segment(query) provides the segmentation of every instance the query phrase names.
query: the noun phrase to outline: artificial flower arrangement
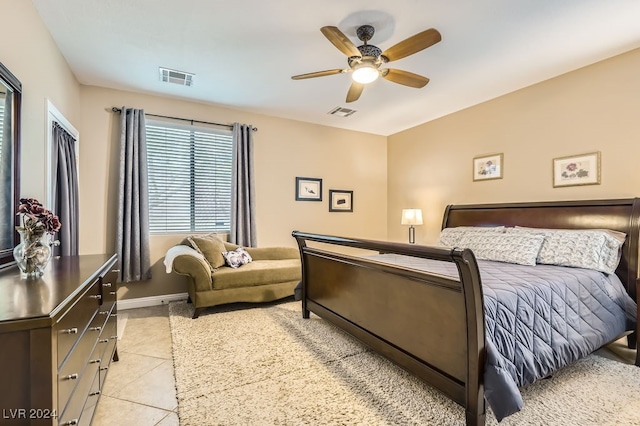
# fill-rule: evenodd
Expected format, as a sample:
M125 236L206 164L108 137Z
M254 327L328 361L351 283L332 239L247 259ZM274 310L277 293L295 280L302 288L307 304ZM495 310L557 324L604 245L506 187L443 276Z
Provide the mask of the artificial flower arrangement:
M21 198L17 214L22 216L22 226L17 227L18 232L23 231L28 235L40 237L46 232L52 235L61 230L61 224L58 216L54 214L43 206L37 199L31 198Z
M43 206L37 199L31 198L21 198L17 214L21 216L22 225L15 228L21 234L21 243L14 250L14 257L22 273L28 276L41 276L51 257L51 250L50 245L56 245L60 242L51 240L52 236L61 229L61 224L58 216L54 214ZM49 238L43 238L46 234Z

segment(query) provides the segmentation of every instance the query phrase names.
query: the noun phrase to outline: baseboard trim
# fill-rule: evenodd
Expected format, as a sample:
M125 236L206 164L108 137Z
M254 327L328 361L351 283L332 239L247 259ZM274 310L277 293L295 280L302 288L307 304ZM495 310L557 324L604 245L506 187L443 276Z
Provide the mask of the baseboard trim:
M117 310L123 310L146 307L168 304L170 302L175 301L186 300L188 297L188 293L183 293L152 296L139 298L117 300Z

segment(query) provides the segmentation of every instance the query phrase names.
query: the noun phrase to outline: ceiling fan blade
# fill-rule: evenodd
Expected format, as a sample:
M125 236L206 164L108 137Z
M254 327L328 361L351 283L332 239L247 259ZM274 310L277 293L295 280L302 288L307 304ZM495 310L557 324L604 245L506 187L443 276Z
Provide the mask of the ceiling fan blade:
M357 56L361 56L360 52L353 42L343 33L335 26L326 26L321 28L321 31L326 38L337 48L348 57Z
M387 58L389 62L397 60L416 53L441 41L441 34L435 29L431 28L431 29L426 30L404 40L391 47L383 52L382 55Z
M362 93L365 85L354 81L351 85L347 94L346 101L348 103L358 100Z
M428 78L406 71L394 69L386 69L381 72L383 78L392 82L411 87L418 88L422 88L429 82Z
M326 76L338 74L345 72L347 71L343 69L333 69L331 70L327 70L297 75L291 77L292 79L297 80L311 78Z

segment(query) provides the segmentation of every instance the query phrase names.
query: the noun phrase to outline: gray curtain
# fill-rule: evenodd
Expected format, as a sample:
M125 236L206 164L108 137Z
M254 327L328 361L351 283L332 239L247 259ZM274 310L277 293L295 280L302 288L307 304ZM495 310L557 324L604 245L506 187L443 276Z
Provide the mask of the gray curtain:
M140 109L127 109L123 107L121 111L121 119L119 193L119 204L117 221L117 252L120 262L120 282L129 282L151 279L149 240L148 180L148 174L144 111Z
M234 123L232 128L233 134L233 156L232 189L231 230L229 241L238 245L252 247L257 245L257 239L255 221L255 204L254 163L252 126Z
M79 238L78 233L79 203L78 196L78 178L75 150L76 139L62 127L54 121L52 131L53 139L52 154L54 175L53 190L53 202L52 211L58 215L62 225L57 237L61 244L54 248L54 255L68 256L73 255L78 255Z

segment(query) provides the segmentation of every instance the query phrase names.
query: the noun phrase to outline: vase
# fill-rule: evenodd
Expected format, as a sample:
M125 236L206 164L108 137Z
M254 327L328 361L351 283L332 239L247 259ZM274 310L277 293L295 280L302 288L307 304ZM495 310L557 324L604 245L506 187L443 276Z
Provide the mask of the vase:
M18 230L21 242L14 248L13 253L14 258L21 272L23 277L34 278L42 276L52 256L52 242L50 233L32 233L25 230Z

